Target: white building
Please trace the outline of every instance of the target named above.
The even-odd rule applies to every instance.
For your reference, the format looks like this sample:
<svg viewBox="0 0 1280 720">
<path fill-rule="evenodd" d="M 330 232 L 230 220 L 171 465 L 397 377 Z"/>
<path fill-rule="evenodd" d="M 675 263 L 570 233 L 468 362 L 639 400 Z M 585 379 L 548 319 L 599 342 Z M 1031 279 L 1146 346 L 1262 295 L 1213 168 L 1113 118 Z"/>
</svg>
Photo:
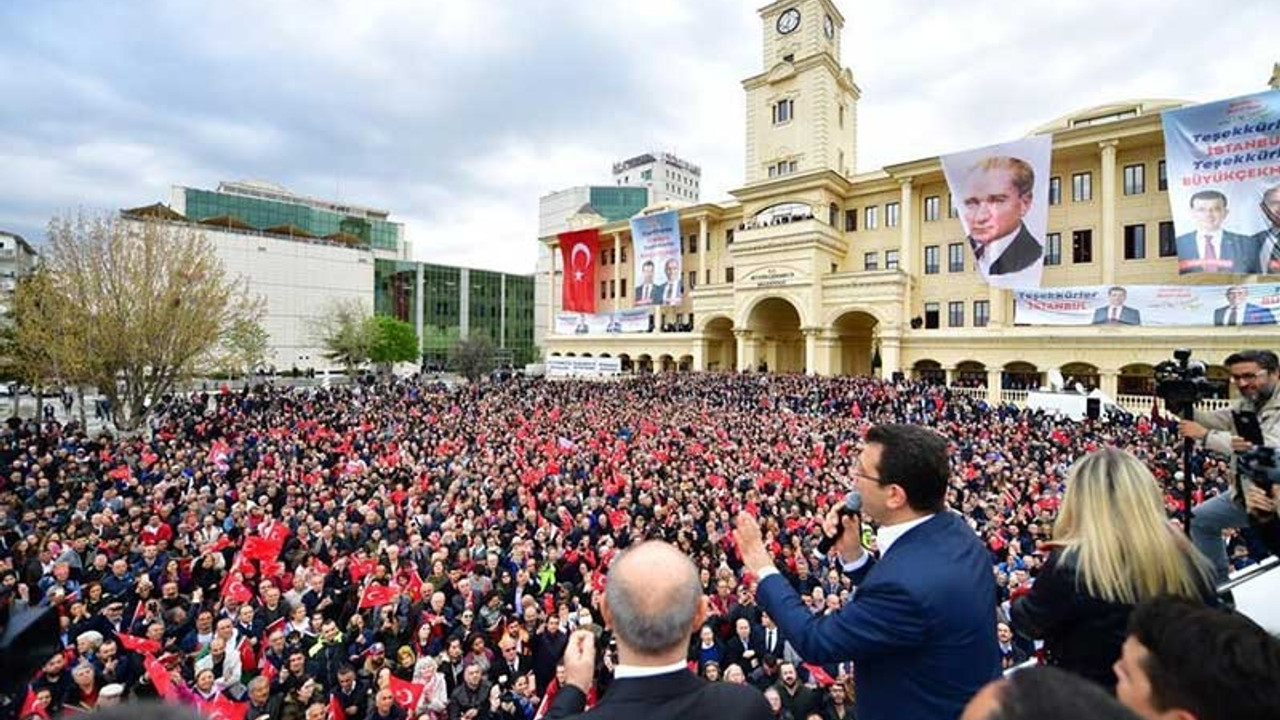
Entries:
<svg viewBox="0 0 1280 720">
<path fill-rule="evenodd" d="M 0 308 L 7 306 L 9 294 L 14 290 L 18 278 L 32 271 L 37 264 L 38 254 L 30 244 L 20 235 L 0 230 Z"/>
<path fill-rule="evenodd" d="M 650 204 L 671 202 L 697 204 L 700 196 L 701 171 L 699 167 L 670 153 L 662 152 L 652 152 L 642 154 L 614 164 L 611 170 L 615 186 L 640 186 L 649 189 Z"/>
</svg>

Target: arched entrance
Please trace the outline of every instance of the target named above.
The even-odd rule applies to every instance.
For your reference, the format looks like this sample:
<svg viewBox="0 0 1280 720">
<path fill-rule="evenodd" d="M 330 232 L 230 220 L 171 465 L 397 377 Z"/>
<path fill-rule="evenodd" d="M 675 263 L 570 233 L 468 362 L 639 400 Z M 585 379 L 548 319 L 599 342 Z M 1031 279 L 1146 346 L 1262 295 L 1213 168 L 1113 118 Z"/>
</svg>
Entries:
<svg viewBox="0 0 1280 720">
<path fill-rule="evenodd" d="M 751 332 L 750 342 L 754 343 L 753 352 L 746 354 L 753 364 L 752 371 L 762 371 L 800 373 L 805 372 L 805 345 L 800 329 L 800 315 L 793 303 L 778 297 L 769 297 L 759 302 L 750 312 L 746 325 Z"/>
<path fill-rule="evenodd" d="M 1136 363 L 1121 367 L 1116 390 L 1118 394 L 1148 396 L 1154 395 L 1154 375 L 1153 368 L 1150 364 Z"/>
<path fill-rule="evenodd" d="M 1018 390 L 1039 389 L 1041 382 L 1041 377 L 1038 368 L 1029 362 L 1016 361 L 1005 364 L 1002 374 L 1002 389 L 1011 390 Z"/>
<path fill-rule="evenodd" d="M 1099 388 L 1100 379 L 1097 367 L 1091 364 L 1082 362 L 1074 362 L 1063 365 L 1061 369 L 1066 389 L 1074 390 L 1077 384 L 1081 385 L 1086 392 Z"/>
<path fill-rule="evenodd" d="M 664 354 L 659 357 L 657 367 L 659 372 L 672 372 L 675 368 L 675 362 L 671 355 L 667 354 Z"/>
<path fill-rule="evenodd" d="M 651 357 L 647 354 L 640 354 L 635 361 L 635 368 L 638 373 L 653 373 L 653 363 Z"/>
<path fill-rule="evenodd" d="M 918 361 L 913 365 L 912 370 L 913 379 L 936 385 L 943 385 L 946 381 L 946 372 L 938 361 L 927 359 L 923 359 Z"/>
<path fill-rule="evenodd" d="M 720 316 L 709 320 L 704 327 L 703 332 L 705 347 L 704 361 L 706 370 L 711 371 L 735 370 L 737 363 L 737 343 L 733 332 L 734 326 L 731 318 Z"/>
<path fill-rule="evenodd" d="M 693 368 L 693 359 L 692 355 L 682 355 L 677 362 L 677 370 L 680 372 L 690 372 Z"/>
<path fill-rule="evenodd" d="M 875 316 L 861 311 L 850 311 L 840 315 L 832 324 L 832 332 L 836 337 L 832 349 L 831 368 L 833 374 L 868 376 L 874 374 L 873 361 L 873 339 L 878 322 Z"/>
<path fill-rule="evenodd" d="M 617 355 L 620 361 L 621 371 L 628 373 L 633 371 L 633 366 L 632 361 L 629 355 L 625 353 Z"/>
<path fill-rule="evenodd" d="M 964 361 L 957 364 L 953 384 L 959 387 L 979 388 L 987 386 L 987 370 L 983 363 L 975 361 Z"/>
</svg>

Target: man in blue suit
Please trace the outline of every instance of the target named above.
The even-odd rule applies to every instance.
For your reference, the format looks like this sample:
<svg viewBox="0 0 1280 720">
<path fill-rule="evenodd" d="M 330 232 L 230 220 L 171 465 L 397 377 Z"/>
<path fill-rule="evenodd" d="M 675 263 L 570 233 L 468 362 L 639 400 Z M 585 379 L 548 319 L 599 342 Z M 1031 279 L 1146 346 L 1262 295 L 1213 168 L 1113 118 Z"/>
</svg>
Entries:
<svg viewBox="0 0 1280 720">
<path fill-rule="evenodd" d="M 1248 292 L 1246 288 L 1237 285 L 1229 287 L 1226 292 L 1228 305 L 1214 309 L 1214 326 L 1229 326 L 1271 324 L 1276 324 L 1276 320 L 1272 312 L 1267 308 L 1247 302 Z"/>
<path fill-rule="evenodd" d="M 1223 230 L 1223 224 L 1229 213 L 1227 196 L 1216 190 L 1202 190 L 1193 194 L 1190 200 L 1190 208 L 1197 227 L 1196 231 L 1178 237 L 1176 241 L 1180 274 L 1208 272 L 1246 274 L 1259 272 L 1260 241 L 1248 236 Z"/>
<path fill-rule="evenodd" d="M 740 514 L 736 525 L 744 566 L 759 577 L 756 601 L 771 615 L 801 657 L 812 663 L 856 662 L 857 716 L 863 720 L 910 718 L 914 720 L 955 720 L 979 688 L 1000 674 L 1000 653 L 995 631 L 996 590 L 990 554 L 961 517 L 944 506 L 949 471 L 946 439 L 933 431 L 914 425 L 883 425 L 869 429 L 855 475 L 863 500 L 863 512 L 879 524 L 877 540 L 882 554 L 877 562 L 860 546 L 861 524 L 856 516 L 839 516 L 833 511 L 824 519 L 824 531 L 835 540 L 847 574 L 866 572 L 850 601 L 834 615 L 814 616 L 772 563 L 756 520 L 747 513 Z"/>
</svg>

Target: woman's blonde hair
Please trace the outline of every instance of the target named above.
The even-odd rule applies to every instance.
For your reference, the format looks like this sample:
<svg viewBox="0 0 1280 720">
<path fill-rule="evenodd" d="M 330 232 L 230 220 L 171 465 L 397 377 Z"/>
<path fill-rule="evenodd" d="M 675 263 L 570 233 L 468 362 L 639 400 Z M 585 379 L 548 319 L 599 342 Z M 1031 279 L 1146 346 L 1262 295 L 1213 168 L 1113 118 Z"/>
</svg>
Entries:
<svg viewBox="0 0 1280 720">
<path fill-rule="evenodd" d="M 1073 561 L 1089 595 L 1111 602 L 1133 604 L 1167 593 L 1191 599 L 1202 599 L 1205 588 L 1213 586 L 1209 565 L 1168 522 L 1159 486 L 1149 469 L 1133 455 L 1115 448 L 1105 448 L 1078 459 L 1069 472 L 1063 505 L 1054 529 L 1054 544 L 1064 547 L 1062 561 Z"/>
</svg>

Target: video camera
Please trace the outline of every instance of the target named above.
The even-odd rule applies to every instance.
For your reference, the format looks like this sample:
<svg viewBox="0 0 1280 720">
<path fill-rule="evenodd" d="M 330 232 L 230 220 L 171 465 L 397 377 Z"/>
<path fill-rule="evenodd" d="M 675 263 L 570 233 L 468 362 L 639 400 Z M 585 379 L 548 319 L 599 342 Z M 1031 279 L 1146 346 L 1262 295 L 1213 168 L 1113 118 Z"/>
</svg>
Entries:
<svg viewBox="0 0 1280 720">
<path fill-rule="evenodd" d="M 1247 451 L 1237 454 L 1239 472 L 1251 482 L 1268 493 L 1275 484 L 1280 481 L 1280 454 L 1276 448 L 1262 447 L 1254 447 Z"/>
<path fill-rule="evenodd" d="M 1184 418 L 1190 418 L 1195 403 L 1214 394 L 1214 389 L 1206 377 L 1206 366 L 1202 361 L 1191 361 L 1192 350 L 1185 348 L 1179 348 L 1174 351 L 1174 359 L 1162 361 L 1154 367 L 1157 396 L 1164 400 L 1167 408 L 1172 412 Z"/>
</svg>

